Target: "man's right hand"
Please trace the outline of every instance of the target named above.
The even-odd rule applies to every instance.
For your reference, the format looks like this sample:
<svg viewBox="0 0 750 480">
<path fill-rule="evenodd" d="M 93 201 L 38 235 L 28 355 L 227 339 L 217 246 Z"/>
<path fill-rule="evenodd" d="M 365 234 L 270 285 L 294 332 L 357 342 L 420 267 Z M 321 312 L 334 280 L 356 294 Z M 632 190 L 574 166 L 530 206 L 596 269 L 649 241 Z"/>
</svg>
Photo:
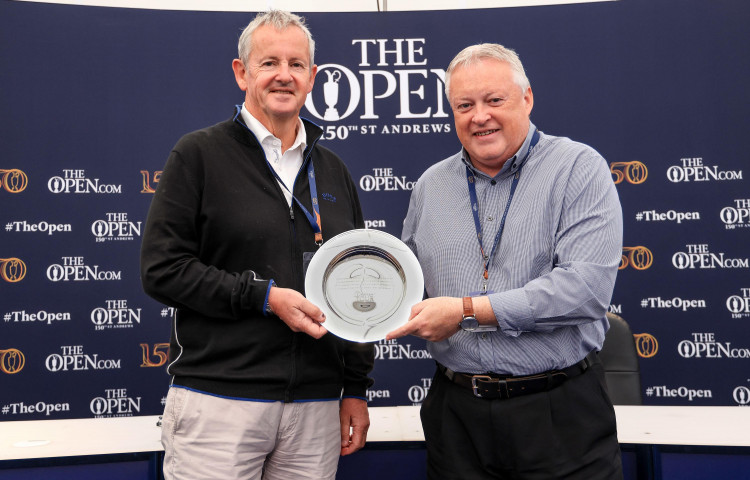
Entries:
<svg viewBox="0 0 750 480">
<path fill-rule="evenodd" d="M 268 298 L 268 303 L 275 314 L 295 332 L 303 332 L 315 338 L 320 338 L 328 332 L 321 324 L 325 321 L 325 315 L 320 309 L 295 290 L 273 286 L 270 290 Z"/>
</svg>

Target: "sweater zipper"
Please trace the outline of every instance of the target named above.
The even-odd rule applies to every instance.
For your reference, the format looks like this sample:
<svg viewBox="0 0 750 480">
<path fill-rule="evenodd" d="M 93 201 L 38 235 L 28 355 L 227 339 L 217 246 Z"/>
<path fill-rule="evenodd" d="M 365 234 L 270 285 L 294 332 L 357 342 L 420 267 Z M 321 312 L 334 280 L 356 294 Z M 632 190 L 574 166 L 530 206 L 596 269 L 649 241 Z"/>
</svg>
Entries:
<svg viewBox="0 0 750 480">
<path fill-rule="evenodd" d="M 297 357 L 297 353 L 300 333 L 295 332 L 293 335 L 290 356 L 291 354 L 291 369 L 289 382 L 284 393 L 284 402 L 288 403 L 294 400 L 292 392 L 296 385 L 297 375 L 297 363 L 299 360 Z M 297 236 L 295 222 L 295 216 L 293 212 L 294 206 L 294 202 L 292 202 L 289 209 L 292 232 L 292 238 L 296 240 Z M 313 149 L 320 137 L 319 135 L 312 143 L 303 161 L 300 171 L 301 171 L 310 159 Z M 297 178 L 296 178 L 292 185 L 292 192 L 296 184 Z M 296 248 L 293 244 L 292 249 L 292 258 L 294 258 L 294 249 Z M 299 176 L 299 171 L 297 176 Z"/>
<path fill-rule="evenodd" d="M 288 383 L 284 393 L 284 402 L 289 403 L 293 401 L 293 397 L 292 393 L 296 380 L 297 371 L 296 358 L 297 353 L 298 333 L 294 332 L 292 335 L 292 340 L 290 354 L 290 359 L 291 369 Z M 297 232 L 296 234 L 295 216 L 293 211 L 294 207 L 293 201 L 289 208 L 291 234 L 292 242 L 290 246 L 290 256 L 293 263 L 295 257 Z M 296 267 L 292 265 L 293 276 L 296 277 Z"/>
</svg>

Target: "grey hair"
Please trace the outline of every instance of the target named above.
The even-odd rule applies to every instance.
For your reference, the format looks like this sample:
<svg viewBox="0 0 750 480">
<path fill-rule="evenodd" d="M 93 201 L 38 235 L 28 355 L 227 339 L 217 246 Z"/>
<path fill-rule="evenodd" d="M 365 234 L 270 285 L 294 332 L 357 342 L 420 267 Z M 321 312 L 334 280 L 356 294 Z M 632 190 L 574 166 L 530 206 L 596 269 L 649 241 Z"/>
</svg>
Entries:
<svg viewBox="0 0 750 480">
<path fill-rule="evenodd" d="M 251 53 L 252 47 L 252 35 L 257 28 L 266 25 L 270 25 L 279 30 L 283 30 L 289 27 L 296 27 L 300 28 L 308 39 L 310 63 L 309 68 L 314 64 L 314 55 L 315 43 L 307 26 L 304 18 L 290 12 L 272 9 L 266 12 L 259 13 L 245 28 L 240 36 L 238 43 L 238 52 L 239 58 L 246 66 Z"/>
<path fill-rule="evenodd" d="M 450 77 L 452 73 L 456 68 L 469 66 L 476 63 L 482 59 L 494 59 L 509 64 L 512 70 L 514 82 L 525 92 L 530 85 L 523 66 L 517 53 L 513 50 L 498 44 L 484 43 L 467 47 L 457 54 L 450 63 L 445 74 L 445 94 L 449 98 Z"/>
</svg>

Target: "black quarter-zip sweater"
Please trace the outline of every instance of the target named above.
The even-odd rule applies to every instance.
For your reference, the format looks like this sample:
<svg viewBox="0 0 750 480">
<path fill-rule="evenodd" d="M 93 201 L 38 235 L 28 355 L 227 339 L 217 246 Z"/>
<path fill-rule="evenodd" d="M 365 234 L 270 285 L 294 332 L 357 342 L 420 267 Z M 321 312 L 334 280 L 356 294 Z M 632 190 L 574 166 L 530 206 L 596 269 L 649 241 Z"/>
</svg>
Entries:
<svg viewBox="0 0 750 480">
<path fill-rule="evenodd" d="M 320 339 L 293 332 L 276 316 L 263 314 L 271 278 L 280 286 L 304 293 L 303 252 L 316 252 L 313 229 L 298 206 L 289 207 L 258 142 L 237 114 L 231 119 L 184 136 L 174 147 L 161 175 L 146 221 L 141 250 L 141 275 L 144 292 L 160 302 L 175 308 L 170 342 L 168 371 L 174 384 L 212 394 L 239 398 L 290 402 L 351 396 L 363 398 L 372 381 L 368 375 L 374 365 L 374 347 L 343 340 L 329 333 Z M 309 212 L 313 212 L 308 178 L 305 173 L 308 163 L 313 161 L 324 239 L 364 225 L 356 188 L 344 163 L 331 150 L 316 144 L 323 130 L 304 119 L 307 138 L 304 162 L 292 191 Z"/>
</svg>

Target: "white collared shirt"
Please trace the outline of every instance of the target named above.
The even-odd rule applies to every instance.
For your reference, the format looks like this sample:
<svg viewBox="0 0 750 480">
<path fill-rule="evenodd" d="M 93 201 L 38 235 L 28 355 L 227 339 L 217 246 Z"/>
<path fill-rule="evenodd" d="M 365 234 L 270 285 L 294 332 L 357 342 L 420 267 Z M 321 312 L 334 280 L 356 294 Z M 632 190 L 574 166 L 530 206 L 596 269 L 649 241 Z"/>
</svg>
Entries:
<svg viewBox="0 0 750 480">
<path fill-rule="evenodd" d="M 294 183 L 301 167 L 303 162 L 303 154 L 306 147 L 306 134 L 303 122 L 298 117 L 299 128 L 293 145 L 282 154 L 281 150 L 282 144 L 281 140 L 276 137 L 258 120 L 248 111 L 243 103 L 241 113 L 243 119 L 248 127 L 260 143 L 268 162 L 281 180 L 279 184 L 290 207 L 291 206 Z"/>
</svg>

